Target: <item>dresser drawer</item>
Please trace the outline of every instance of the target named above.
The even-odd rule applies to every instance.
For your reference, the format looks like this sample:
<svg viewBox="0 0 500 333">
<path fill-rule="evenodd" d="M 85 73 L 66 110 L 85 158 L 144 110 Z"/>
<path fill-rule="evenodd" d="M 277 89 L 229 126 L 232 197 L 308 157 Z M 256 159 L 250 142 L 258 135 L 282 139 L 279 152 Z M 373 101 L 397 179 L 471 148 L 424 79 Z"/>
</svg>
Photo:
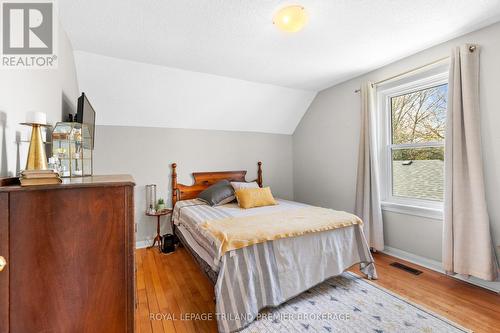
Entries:
<svg viewBox="0 0 500 333">
<path fill-rule="evenodd" d="M 0 272 L 0 333 L 4 333 L 9 332 L 9 270 L 10 266 L 9 253 L 9 244 L 8 221 L 8 193 L 0 193 L 0 256 L 2 257 L 6 264 Z"/>
</svg>

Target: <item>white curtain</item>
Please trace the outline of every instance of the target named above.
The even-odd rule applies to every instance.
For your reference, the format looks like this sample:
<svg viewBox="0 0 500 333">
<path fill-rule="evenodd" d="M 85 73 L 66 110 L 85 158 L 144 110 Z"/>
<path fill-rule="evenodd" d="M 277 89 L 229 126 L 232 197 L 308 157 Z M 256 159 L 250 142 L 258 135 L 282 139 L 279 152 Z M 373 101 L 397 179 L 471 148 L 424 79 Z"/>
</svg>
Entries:
<svg viewBox="0 0 500 333">
<path fill-rule="evenodd" d="M 445 144 L 445 196 L 443 242 L 443 267 L 450 274 L 456 273 L 473 276 L 486 280 L 496 280 L 498 273 L 498 265 L 495 255 L 490 230 L 490 221 L 487 209 L 485 197 L 481 148 L 479 102 L 479 46 L 465 45 L 452 50 L 449 78 L 449 89 Z"/>
<path fill-rule="evenodd" d="M 377 138 L 375 129 L 376 123 L 375 93 L 371 82 L 365 82 L 361 88 L 361 126 L 358 159 L 357 180 L 356 193 L 355 212 L 364 222 L 363 229 L 369 245 L 375 250 L 382 251 L 384 247 L 382 215 L 380 203 L 378 160 L 377 157 Z"/>
</svg>

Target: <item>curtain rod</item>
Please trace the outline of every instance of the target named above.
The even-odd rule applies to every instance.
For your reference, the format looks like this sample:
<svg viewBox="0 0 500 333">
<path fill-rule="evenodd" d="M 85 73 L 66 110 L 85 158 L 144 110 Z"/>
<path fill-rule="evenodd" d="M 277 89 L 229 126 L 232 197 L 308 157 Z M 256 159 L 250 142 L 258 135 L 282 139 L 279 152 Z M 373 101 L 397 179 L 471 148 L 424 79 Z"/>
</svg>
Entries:
<svg viewBox="0 0 500 333">
<path fill-rule="evenodd" d="M 449 59 L 449 56 L 448 56 L 436 60 L 421 66 L 412 69 L 398 74 L 382 80 L 376 82 L 372 84 L 372 86 L 376 86 L 383 83 L 390 81 L 397 78 L 402 77 L 406 75 L 420 70 L 431 66 L 441 62 Z M 357 93 L 361 91 L 361 89 L 357 89 L 353 92 Z"/>
</svg>

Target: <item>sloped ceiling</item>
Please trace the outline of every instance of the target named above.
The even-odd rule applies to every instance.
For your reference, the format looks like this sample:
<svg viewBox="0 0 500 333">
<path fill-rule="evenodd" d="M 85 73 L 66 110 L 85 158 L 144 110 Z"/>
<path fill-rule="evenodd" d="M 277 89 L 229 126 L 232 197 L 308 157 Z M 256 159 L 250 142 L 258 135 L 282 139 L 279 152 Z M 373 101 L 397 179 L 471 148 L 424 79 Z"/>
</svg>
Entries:
<svg viewBox="0 0 500 333">
<path fill-rule="evenodd" d="M 96 124 L 109 125 L 204 129 L 259 132 L 286 134 L 292 134 L 304 113 L 315 96 L 314 92 L 252 82 L 209 74 L 189 71 L 108 57 L 79 51 L 75 51 L 75 60 L 80 88 L 87 94 L 96 111 Z"/>
<path fill-rule="evenodd" d="M 226 95 L 222 91 L 213 97 L 204 100 L 205 105 L 213 105 L 206 110 L 225 108 L 222 114 L 237 110 L 240 123 L 254 122 L 264 112 L 272 117 L 288 122 L 278 127 L 247 126 L 251 131 L 293 132 L 293 126 L 308 107 L 311 94 L 340 82 L 359 75 L 444 41 L 490 24 L 500 19 L 500 0 L 304 0 L 296 2 L 305 6 L 310 18 L 308 25 L 299 33 L 289 34 L 278 31 L 271 23 L 273 13 L 279 8 L 293 2 L 272 0 L 184 0 L 180 1 L 166 0 L 66 0 L 59 3 L 61 20 L 76 50 L 82 51 L 78 73 L 86 83 L 97 75 L 84 54 L 95 54 L 142 63 L 180 69 L 187 71 L 211 74 L 213 79 L 225 77 L 262 84 L 262 92 L 252 92 L 253 105 L 245 99 L 234 105 L 235 99 L 223 102 Z M 290 88 L 294 97 L 282 105 L 274 100 L 269 104 L 269 85 Z M 204 108 L 202 104 L 183 109 L 188 118 L 207 123 L 213 114 L 201 112 Z M 288 110 L 290 103 L 297 101 L 302 110 Z M 215 126 L 224 129 L 234 126 L 222 120 Z M 194 129 L 196 123 L 188 120 L 182 125 Z M 81 82 L 82 91 L 92 89 Z M 234 97 L 245 96 L 243 90 Z M 244 110 L 240 107 L 244 104 L 248 107 Z M 142 110 L 146 115 L 150 110 Z M 149 88 L 145 80 L 145 89 Z"/>
</svg>

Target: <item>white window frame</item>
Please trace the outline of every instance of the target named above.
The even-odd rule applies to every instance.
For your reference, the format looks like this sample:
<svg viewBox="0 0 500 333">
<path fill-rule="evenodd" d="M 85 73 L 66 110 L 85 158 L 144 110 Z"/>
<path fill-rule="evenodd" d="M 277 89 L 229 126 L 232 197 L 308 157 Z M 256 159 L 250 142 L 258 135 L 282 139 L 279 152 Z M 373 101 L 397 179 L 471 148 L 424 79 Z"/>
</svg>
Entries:
<svg viewBox="0 0 500 333">
<path fill-rule="evenodd" d="M 448 84 L 448 71 L 440 72 L 442 73 L 430 75 L 426 77 L 412 80 L 412 78 L 404 79 L 405 83 L 400 84 L 396 86 L 393 85 L 386 88 L 382 87 L 377 88 L 378 117 L 379 143 L 380 185 L 382 209 L 399 213 L 420 216 L 435 219 L 443 219 L 443 202 L 437 201 L 414 198 L 393 196 L 392 189 L 392 149 L 435 147 L 444 147 L 444 142 L 436 142 L 409 144 L 392 144 L 391 103 L 391 98 L 421 90 L 430 88 L 445 84 Z"/>
</svg>

